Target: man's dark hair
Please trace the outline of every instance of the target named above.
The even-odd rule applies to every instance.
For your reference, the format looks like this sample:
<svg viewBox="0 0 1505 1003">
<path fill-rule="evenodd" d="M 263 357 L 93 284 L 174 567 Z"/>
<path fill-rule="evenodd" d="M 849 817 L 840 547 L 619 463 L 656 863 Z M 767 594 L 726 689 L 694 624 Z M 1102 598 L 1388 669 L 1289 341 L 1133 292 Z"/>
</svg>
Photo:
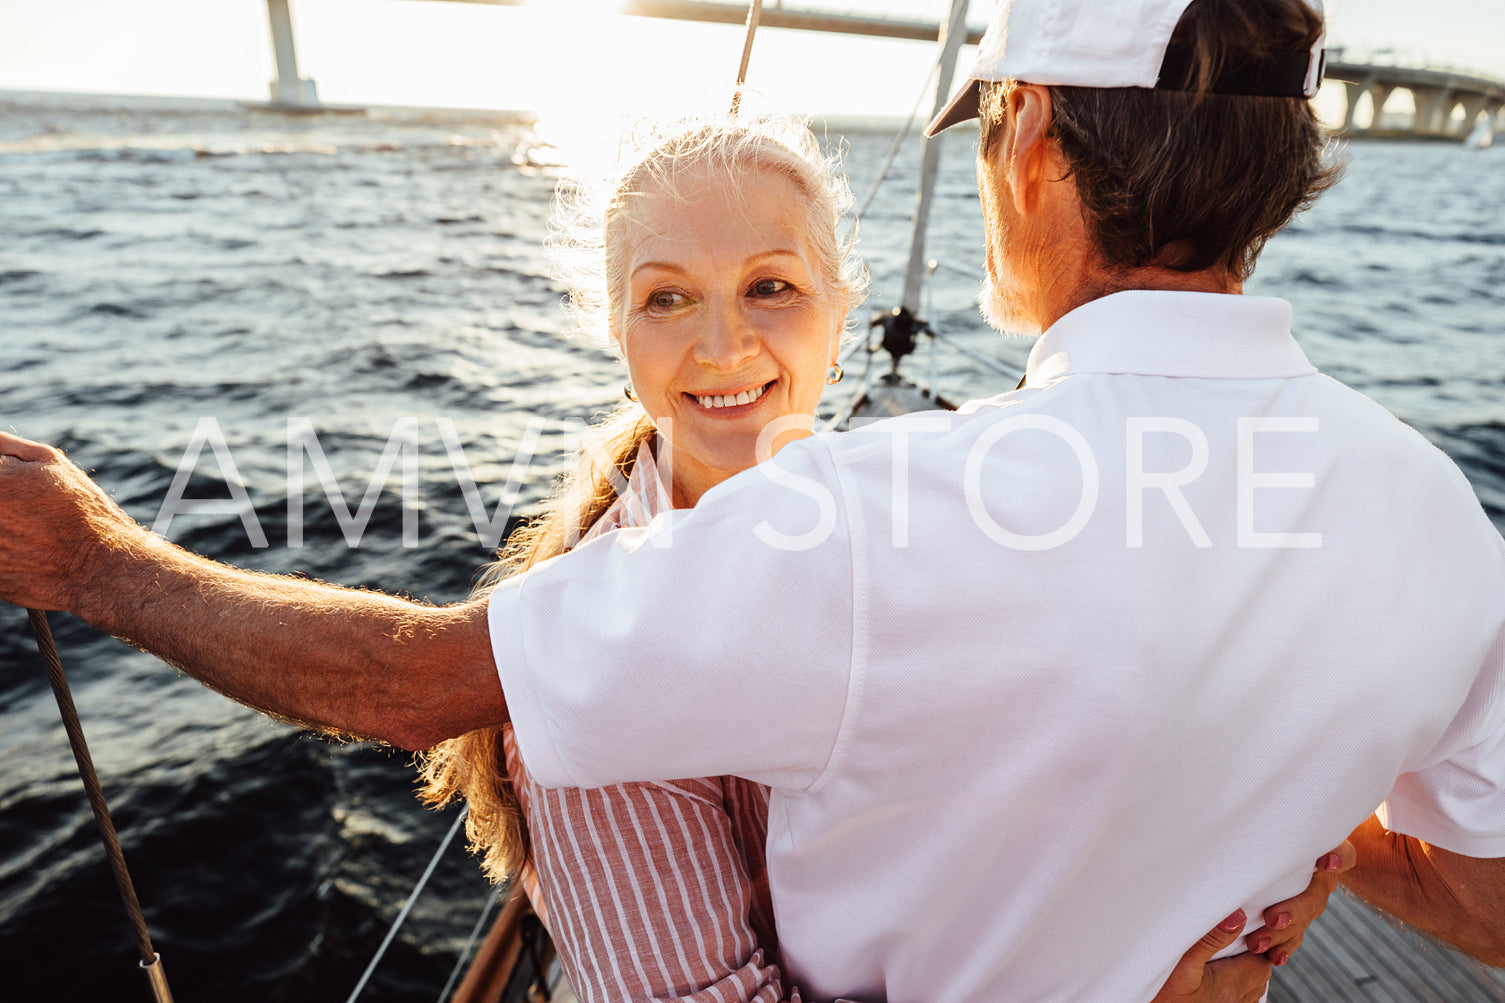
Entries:
<svg viewBox="0 0 1505 1003">
<path fill-rule="evenodd" d="M 1342 165 L 1323 163 L 1327 140 L 1306 98 L 1213 94 L 1207 89 L 1224 68 L 1256 63 L 1271 56 L 1309 51 L 1322 33 L 1322 17 L 1302 0 L 1193 0 L 1177 25 L 1170 46 L 1187 53 L 1179 79 L 1160 81 L 1173 89 L 1051 87 L 1053 113 L 1052 138 L 1057 141 L 1077 187 L 1085 220 L 1105 265 L 1112 270 L 1156 266 L 1188 273 L 1222 266 L 1241 279 L 1248 278 L 1266 241 L 1337 181 Z M 984 84 L 982 124 L 983 153 L 988 156 L 997 137 L 1004 84 Z"/>
</svg>

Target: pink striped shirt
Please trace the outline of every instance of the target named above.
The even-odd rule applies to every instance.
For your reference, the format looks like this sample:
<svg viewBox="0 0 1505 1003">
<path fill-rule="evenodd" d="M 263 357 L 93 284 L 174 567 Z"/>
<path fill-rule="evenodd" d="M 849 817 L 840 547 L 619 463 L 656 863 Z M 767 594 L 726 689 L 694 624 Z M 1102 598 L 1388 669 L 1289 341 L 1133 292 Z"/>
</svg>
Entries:
<svg viewBox="0 0 1505 1003">
<path fill-rule="evenodd" d="M 736 777 L 714 777 L 659 783 L 635 783 L 596 789 L 545 789 L 528 776 L 508 725 L 503 731 L 505 759 L 529 829 L 532 853 L 518 877 L 558 947 L 567 977 L 584 1003 L 650 1000 L 683 1000 L 695 1003 L 776 1003 L 784 999 L 765 863 L 769 788 Z M 580 542 L 619 528 L 646 525 L 658 513 L 672 509 L 672 495 L 654 461 L 653 451 L 643 444 L 626 490 Z M 792 990 L 788 1001 L 799 1003 L 798 990 Z"/>
</svg>

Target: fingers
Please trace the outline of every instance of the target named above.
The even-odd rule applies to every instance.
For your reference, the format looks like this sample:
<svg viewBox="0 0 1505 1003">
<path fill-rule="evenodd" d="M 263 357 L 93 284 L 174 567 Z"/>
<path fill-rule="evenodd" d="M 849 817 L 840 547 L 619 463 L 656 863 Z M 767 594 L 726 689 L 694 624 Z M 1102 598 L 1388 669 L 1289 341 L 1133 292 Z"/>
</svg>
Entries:
<svg viewBox="0 0 1505 1003">
<path fill-rule="evenodd" d="M 1301 946 L 1304 941 L 1305 926 L 1292 934 L 1272 935 L 1268 930 L 1257 931 L 1248 938 L 1247 945 L 1252 954 L 1263 957 L 1276 967 L 1284 966 Z"/>
<path fill-rule="evenodd" d="M 1355 844 L 1346 838 L 1341 845 L 1318 860 L 1316 869 L 1320 873 L 1326 873 L 1337 875 L 1352 869 L 1357 864 L 1358 856 Z"/>
<path fill-rule="evenodd" d="M 1341 845 L 1318 859 L 1312 880 L 1304 891 L 1296 896 L 1270 906 L 1263 913 L 1264 926 L 1248 935 L 1245 942 L 1249 951 L 1267 955 L 1274 965 L 1283 965 L 1303 942 L 1306 930 L 1325 909 L 1329 898 L 1337 883 L 1339 875 L 1357 864 L 1357 853 L 1353 844 L 1346 839 Z"/>
<path fill-rule="evenodd" d="M 1241 909 L 1228 917 L 1190 948 L 1183 957 L 1183 963 L 1191 963 L 1201 965 L 1211 961 L 1218 953 L 1233 943 L 1246 924 L 1247 918 L 1245 912 Z"/>
<path fill-rule="evenodd" d="M 1207 977 L 1203 991 L 1195 999 L 1209 1003 L 1223 1003 L 1230 1000 L 1239 1003 L 1258 1003 L 1265 996 L 1273 970 L 1271 964 L 1260 955 L 1244 953 L 1214 962 L 1207 967 Z"/>
<path fill-rule="evenodd" d="M 0 600 L 40 610 L 74 610 L 78 599 L 98 591 L 87 574 L 112 542 L 123 534 L 137 535 L 139 528 L 86 474 L 51 447 L 0 431 Z"/>
<path fill-rule="evenodd" d="M 1188 949 L 1172 971 L 1168 979 L 1152 1003 L 1177 1003 L 1181 1001 L 1214 1001 L 1219 997 L 1204 994 L 1211 991 L 1210 974 L 1216 966 L 1208 964 L 1217 953 L 1233 943 L 1246 923 L 1245 912 L 1238 910 Z"/>
<path fill-rule="evenodd" d="M 1306 929 L 1324 909 L 1340 874 L 1354 866 L 1358 858 L 1353 844 L 1347 841 L 1317 860 L 1311 882 L 1301 894 L 1269 907 L 1262 916 L 1266 925 L 1244 939 L 1249 952 L 1214 961 L 1213 957 L 1236 940 L 1247 919 L 1241 909 L 1193 945 L 1182 957 L 1154 1003 L 1177 1001 L 1204 1003 L 1257 1003 L 1265 994 L 1274 966 L 1286 964 L 1303 942 Z"/>
<path fill-rule="evenodd" d="M 12 457 L 23 460 L 36 462 L 55 459 L 59 454 L 52 447 L 25 439 L 5 432 L 0 432 L 0 457 Z"/>
</svg>

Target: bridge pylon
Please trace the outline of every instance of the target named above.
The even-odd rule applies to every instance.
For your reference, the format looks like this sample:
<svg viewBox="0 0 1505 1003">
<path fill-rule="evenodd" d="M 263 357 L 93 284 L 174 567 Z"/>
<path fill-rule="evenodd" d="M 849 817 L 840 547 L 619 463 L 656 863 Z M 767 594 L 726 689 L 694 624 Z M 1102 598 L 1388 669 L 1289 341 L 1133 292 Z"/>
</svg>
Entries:
<svg viewBox="0 0 1505 1003">
<path fill-rule="evenodd" d="M 1382 83 L 1375 75 L 1369 75 L 1359 82 L 1343 81 L 1347 97 L 1347 106 L 1342 131 L 1349 134 L 1355 130 L 1354 120 L 1359 100 L 1367 93 L 1371 99 L 1372 114 L 1369 126 L 1358 132 L 1366 132 L 1380 128 L 1381 117 L 1385 104 L 1396 88 L 1393 84 Z"/>
<path fill-rule="evenodd" d="M 269 18 L 277 75 L 270 85 L 270 102 L 275 107 L 298 110 L 311 110 L 321 108 L 314 81 L 299 76 L 289 0 L 267 0 Z"/>
<path fill-rule="evenodd" d="M 1426 87 L 1418 86 L 1412 88 L 1415 102 L 1415 117 L 1412 131 L 1419 135 L 1439 136 L 1446 133 L 1450 113 L 1454 103 L 1451 99 L 1454 95 L 1452 89 L 1445 87 Z"/>
</svg>

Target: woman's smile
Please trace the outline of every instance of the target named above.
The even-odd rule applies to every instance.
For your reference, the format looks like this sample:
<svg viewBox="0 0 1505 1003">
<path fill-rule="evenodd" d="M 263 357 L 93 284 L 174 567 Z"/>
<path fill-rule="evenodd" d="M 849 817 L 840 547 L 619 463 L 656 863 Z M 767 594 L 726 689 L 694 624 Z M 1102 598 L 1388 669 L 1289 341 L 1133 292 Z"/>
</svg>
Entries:
<svg viewBox="0 0 1505 1003">
<path fill-rule="evenodd" d="M 773 380 L 768 382 L 757 384 L 737 390 L 718 390 L 702 392 L 687 392 L 682 395 L 691 401 L 701 410 L 714 417 L 723 418 L 739 417 L 754 412 L 758 404 L 766 399 L 767 391 L 773 387 L 778 380 Z"/>
</svg>

